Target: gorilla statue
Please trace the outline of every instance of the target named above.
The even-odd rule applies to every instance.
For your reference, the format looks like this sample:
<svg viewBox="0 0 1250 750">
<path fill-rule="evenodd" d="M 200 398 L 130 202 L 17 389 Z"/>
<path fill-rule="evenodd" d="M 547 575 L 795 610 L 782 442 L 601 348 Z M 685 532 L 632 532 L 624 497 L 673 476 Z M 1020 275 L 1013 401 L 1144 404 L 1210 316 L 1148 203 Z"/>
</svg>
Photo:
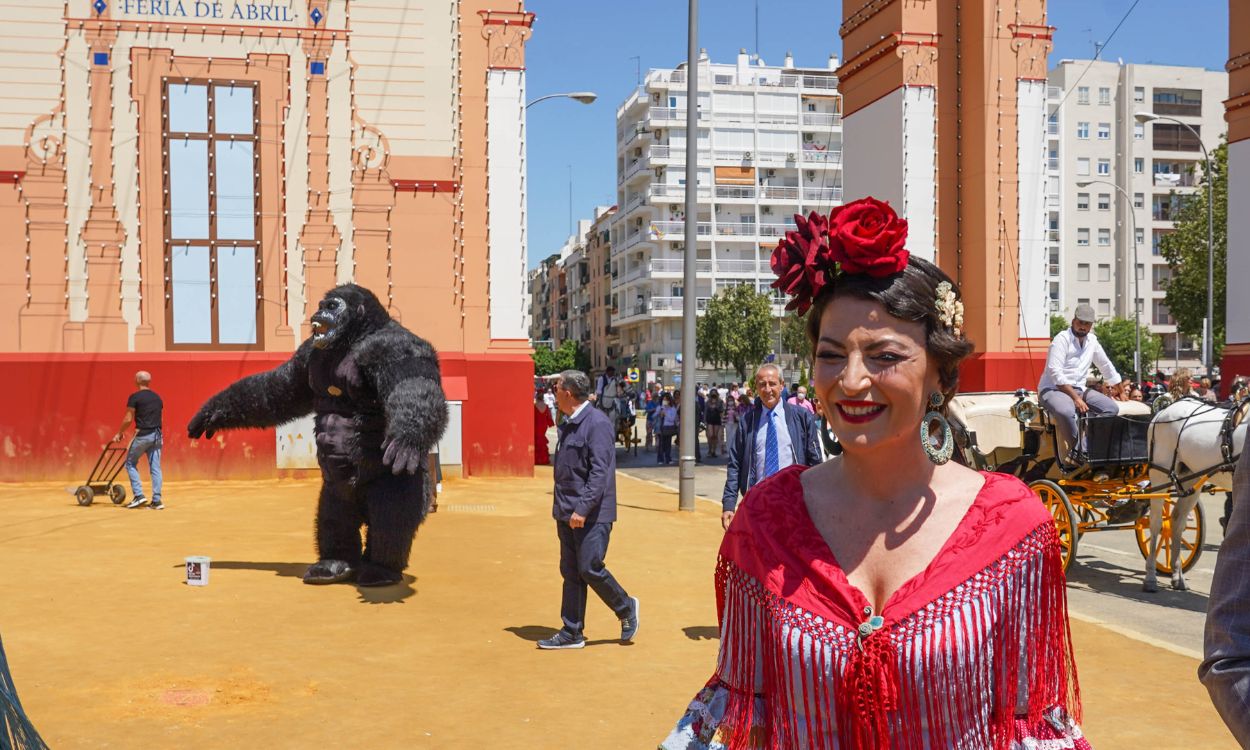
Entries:
<svg viewBox="0 0 1250 750">
<path fill-rule="evenodd" d="M 308 568 L 303 580 L 309 584 L 327 584 L 355 580 L 358 586 L 382 586 L 401 582 L 416 530 L 427 513 L 429 485 L 426 456 L 444 432 L 448 417 L 436 353 L 432 346 L 394 321 L 371 291 L 350 283 L 328 291 L 310 320 L 312 334 L 288 361 L 273 370 L 243 378 L 207 400 L 187 426 L 192 440 L 225 429 L 271 427 L 314 412 L 317 455 L 323 478 L 316 519 L 317 562 Z M 363 554 L 359 529 L 367 527 Z"/>
</svg>

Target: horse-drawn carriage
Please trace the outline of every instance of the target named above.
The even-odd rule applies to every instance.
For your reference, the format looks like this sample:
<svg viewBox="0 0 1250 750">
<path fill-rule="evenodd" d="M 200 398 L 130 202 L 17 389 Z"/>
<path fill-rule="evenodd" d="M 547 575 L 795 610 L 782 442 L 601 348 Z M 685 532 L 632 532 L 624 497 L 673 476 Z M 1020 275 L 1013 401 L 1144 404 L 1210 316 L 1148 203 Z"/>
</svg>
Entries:
<svg viewBox="0 0 1250 750">
<path fill-rule="evenodd" d="M 1231 484 L 1232 466 L 1244 440 L 1245 425 L 1237 426 L 1250 401 L 1244 400 L 1228 409 L 1187 397 L 1174 403 L 1162 396 L 1153 409 L 1139 402 L 1121 402 L 1118 415 L 1086 415 L 1079 419 L 1078 445 L 1084 446 L 1083 455 L 1071 464 L 1060 459 L 1072 455 L 1049 416 L 1038 404 L 1036 394 L 1023 389 L 1012 393 L 962 393 L 952 400 L 949 411 L 957 448 L 968 466 L 1016 475 L 1029 485 L 1050 510 L 1059 532 L 1065 569 L 1072 563 L 1083 534 L 1130 529 L 1147 564 L 1145 590 L 1155 591 L 1156 572 L 1171 576 L 1173 588 L 1185 589 L 1183 575 L 1200 559 L 1207 523 L 1197 495 L 1201 492 L 1225 491 Z"/>
</svg>

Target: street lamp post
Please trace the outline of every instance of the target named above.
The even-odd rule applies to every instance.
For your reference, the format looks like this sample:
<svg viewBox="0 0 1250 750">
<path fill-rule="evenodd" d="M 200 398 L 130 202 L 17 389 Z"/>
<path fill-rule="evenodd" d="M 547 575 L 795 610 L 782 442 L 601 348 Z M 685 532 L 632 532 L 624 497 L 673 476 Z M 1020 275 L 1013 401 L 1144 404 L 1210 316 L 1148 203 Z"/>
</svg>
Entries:
<svg viewBox="0 0 1250 750">
<path fill-rule="evenodd" d="M 682 389 L 684 393 L 680 403 L 679 478 L 679 510 L 690 511 L 695 510 L 696 417 L 695 368 L 697 352 L 695 340 L 697 307 L 696 284 L 697 235 L 698 81 L 699 56 L 697 46 L 698 16 L 698 0 L 688 0 L 688 17 L 686 87 L 686 124 L 685 205 L 682 340 Z"/>
<path fill-rule="evenodd" d="M 597 94 L 593 92 L 569 92 L 567 93 L 557 93 L 545 95 L 537 98 L 529 102 L 525 105 L 526 109 L 539 102 L 555 98 L 569 98 L 584 104 L 592 104 L 597 98 Z"/>
<path fill-rule="evenodd" d="M 1189 124 L 1175 118 L 1146 111 L 1139 111 L 1134 114 L 1135 120 L 1141 124 L 1155 120 L 1165 120 L 1183 126 L 1193 134 L 1201 149 L 1204 157 L 1207 186 L 1208 222 L 1208 259 L 1206 324 L 1204 334 L 1204 361 L 1208 376 L 1212 373 L 1214 363 L 1213 356 L 1214 322 L 1214 252 L 1213 235 L 1214 175 L 1208 150 L 1203 143 L 1199 133 Z M 1176 342 L 1179 349 L 1179 329 Z"/>
<path fill-rule="evenodd" d="M 1133 278 L 1135 341 L 1134 364 L 1134 375 L 1136 384 L 1140 386 L 1142 381 L 1141 374 L 1141 336 L 1140 315 L 1141 301 L 1139 283 L 1138 256 L 1135 218 L 1135 214 L 1130 196 L 1122 187 L 1108 180 L 1085 180 L 1076 182 L 1077 188 L 1084 188 L 1094 184 L 1102 184 L 1111 186 L 1123 197 L 1128 210 L 1130 229 L 1129 240 L 1133 249 Z"/>
</svg>

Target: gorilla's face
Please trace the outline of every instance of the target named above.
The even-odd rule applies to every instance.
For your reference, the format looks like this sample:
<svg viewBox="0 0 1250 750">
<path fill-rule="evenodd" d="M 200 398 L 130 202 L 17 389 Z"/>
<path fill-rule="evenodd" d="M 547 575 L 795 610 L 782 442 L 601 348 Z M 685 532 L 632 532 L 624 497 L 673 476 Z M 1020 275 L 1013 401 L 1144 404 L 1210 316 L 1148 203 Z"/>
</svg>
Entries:
<svg viewBox="0 0 1250 750">
<path fill-rule="evenodd" d="M 350 308 L 344 299 L 337 296 L 328 296 L 320 302 L 318 309 L 311 317 L 310 324 L 314 346 L 319 349 L 324 349 L 330 347 L 342 336 L 350 321 Z"/>
</svg>

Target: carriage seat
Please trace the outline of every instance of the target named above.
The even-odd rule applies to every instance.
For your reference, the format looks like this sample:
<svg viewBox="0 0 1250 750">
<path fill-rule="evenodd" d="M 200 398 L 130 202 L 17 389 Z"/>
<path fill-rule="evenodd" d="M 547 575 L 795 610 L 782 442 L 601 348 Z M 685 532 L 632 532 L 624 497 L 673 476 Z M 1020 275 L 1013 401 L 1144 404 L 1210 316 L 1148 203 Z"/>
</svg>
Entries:
<svg viewBox="0 0 1250 750">
<path fill-rule="evenodd" d="M 1013 393 L 1002 392 L 998 393 L 961 393 L 953 397 L 948 407 L 948 414 L 964 426 L 968 432 L 976 434 L 974 448 L 984 456 L 999 448 L 1010 448 L 1019 449 L 1021 445 L 1020 425 L 1009 410 L 1018 401 Z M 1031 394 L 1027 399 L 1037 406 L 1036 396 Z"/>
</svg>

